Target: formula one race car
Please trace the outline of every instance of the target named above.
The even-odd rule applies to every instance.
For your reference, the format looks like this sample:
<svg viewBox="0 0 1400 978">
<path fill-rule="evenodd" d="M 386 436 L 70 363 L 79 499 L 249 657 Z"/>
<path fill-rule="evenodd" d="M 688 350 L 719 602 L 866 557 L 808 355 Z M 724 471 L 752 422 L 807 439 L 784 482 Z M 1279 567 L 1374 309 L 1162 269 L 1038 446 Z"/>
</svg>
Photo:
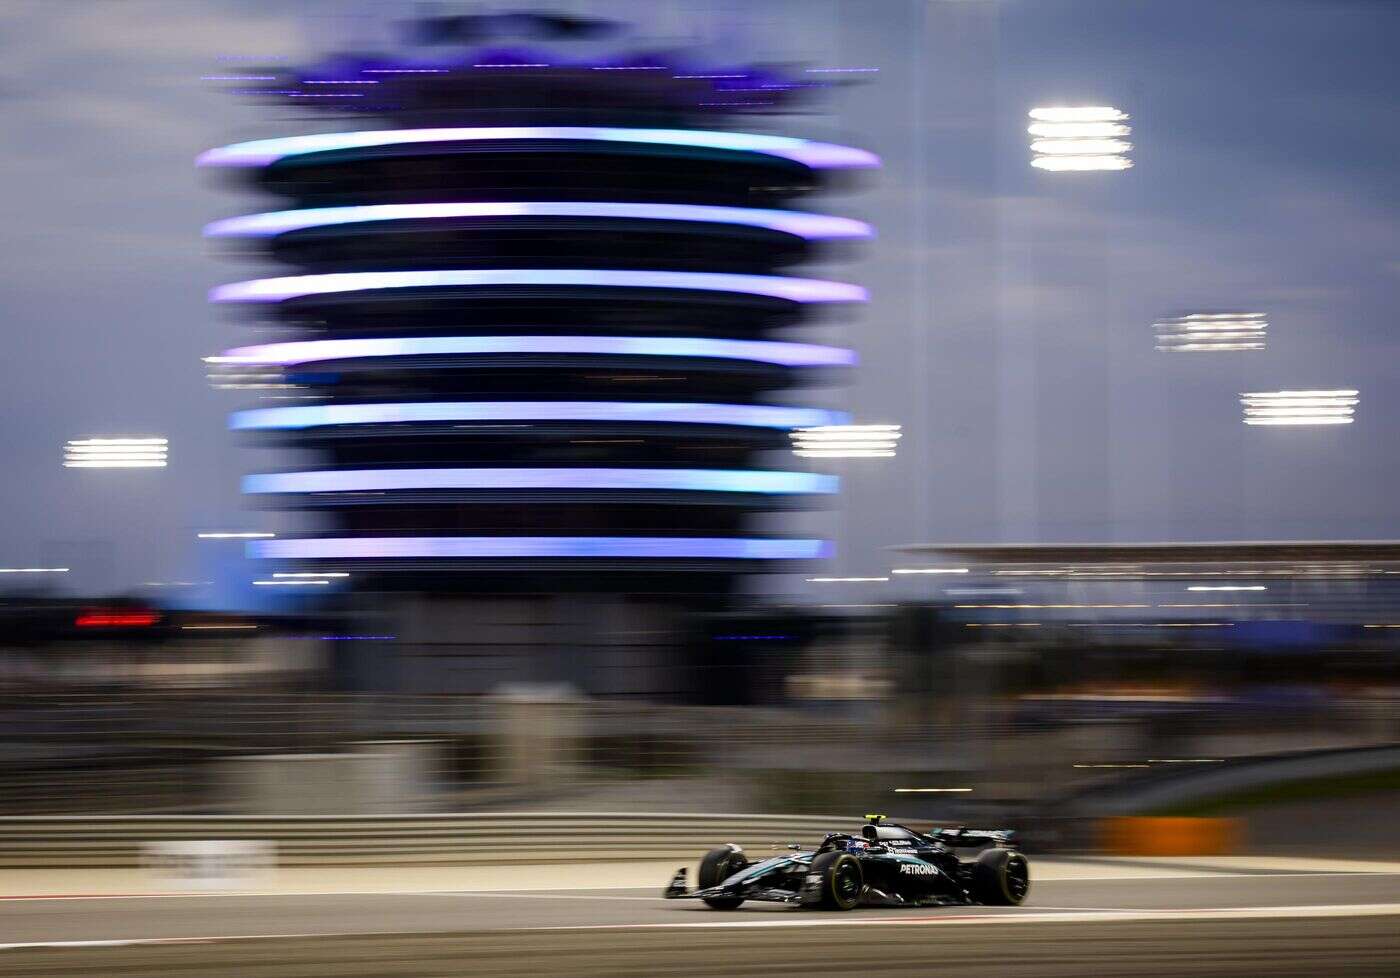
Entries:
<svg viewBox="0 0 1400 978">
<path fill-rule="evenodd" d="M 713 909 L 732 910 L 749 900 L 785 903 L 805 907 L 845 910 L 863 906 L 1019 905 L 1026 897 L 1030 882 L 1026 856 L 1015 850 L 1011 832 L 1003 830 L 939 829 L 923 834 L 899 824 L 885 824 L 885 816 L 869 815 L 859 835 L 828 833 L 815 851 L 789 844 L 788 853 L 751 863 L 741 848 L 732 844 L 710 851 L 700 863 L 697 890 L 687 890 L 687 869 L 680 868 L 665 891 L 664 897 L 701 899 Z M 953 850 L 981 848 L 975 858 L 963 860 Z"/>
</svg>

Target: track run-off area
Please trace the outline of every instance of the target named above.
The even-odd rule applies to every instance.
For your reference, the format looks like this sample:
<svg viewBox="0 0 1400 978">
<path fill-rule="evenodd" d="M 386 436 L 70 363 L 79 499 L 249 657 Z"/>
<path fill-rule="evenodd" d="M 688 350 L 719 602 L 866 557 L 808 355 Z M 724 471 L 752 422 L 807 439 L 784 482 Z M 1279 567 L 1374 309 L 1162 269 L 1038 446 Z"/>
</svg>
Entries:
<svg viewBox="0 0 1400 978">
<path fill-rule="evenodd" d="M 138 878 L 95 877 L 89 893 L 65 873 L 0 877 L 0 975 L 364 976 L 457 975 L 705 975 L 957 972 L 978 975 L 1354 974 L 1400 975 L 1400 863 L 1303 859 L 1033 859 L 1031 897 L 1018 908 L 863 909 L 837 914 L 755 903 L 727 913 L 659 896 L 674 864 L 652 863 L 386 871 L 287 871 L 251 892 L 177 893 L 113 889 Z"/>
</svg>

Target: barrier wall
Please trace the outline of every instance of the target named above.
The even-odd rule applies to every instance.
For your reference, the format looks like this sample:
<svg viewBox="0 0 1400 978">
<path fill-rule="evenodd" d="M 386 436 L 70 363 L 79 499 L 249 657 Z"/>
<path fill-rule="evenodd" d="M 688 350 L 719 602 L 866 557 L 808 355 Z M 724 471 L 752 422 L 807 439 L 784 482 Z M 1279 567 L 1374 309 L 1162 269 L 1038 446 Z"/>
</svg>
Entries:
<svg viewBox="0 0 1400 978">
<path fill-rule="evenodd" d="M 694 859 L 716 845 L 735 841 L 755 855 L 794 841 L 814 845 L 825 832 L 847 828 L 860 821 L 852 816 L 821 817 L 729 814 L 709 815 L 630 813 L 513 813 L 338 817 L 143 816 L 37 817 L 0 817 L 0 868 L 83 867 L 129 868 L 142 866 L 147 845 L 180 841 L 247 840 L 271 843 L 279 866 L 550 863 L 673 858 Z"/>
</svg>

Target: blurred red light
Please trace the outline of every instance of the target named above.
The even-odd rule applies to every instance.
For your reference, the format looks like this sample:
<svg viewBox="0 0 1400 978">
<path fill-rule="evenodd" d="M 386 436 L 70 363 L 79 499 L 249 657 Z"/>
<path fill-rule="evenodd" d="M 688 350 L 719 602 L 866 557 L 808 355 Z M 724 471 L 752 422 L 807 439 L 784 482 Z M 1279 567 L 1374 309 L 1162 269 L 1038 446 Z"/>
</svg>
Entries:
<svg viewBox="0 0 1400 978">
<path fill-rule="evenodd" d="M 155 625 L 159 620 L 159 615 L 153 612 L 144 611 L 126 612 L 97 610 L 85 612 L 77 617 L 74 622 L 75 626 L 81 628 L 108 628 L 149 627 Z"/>
</svg>

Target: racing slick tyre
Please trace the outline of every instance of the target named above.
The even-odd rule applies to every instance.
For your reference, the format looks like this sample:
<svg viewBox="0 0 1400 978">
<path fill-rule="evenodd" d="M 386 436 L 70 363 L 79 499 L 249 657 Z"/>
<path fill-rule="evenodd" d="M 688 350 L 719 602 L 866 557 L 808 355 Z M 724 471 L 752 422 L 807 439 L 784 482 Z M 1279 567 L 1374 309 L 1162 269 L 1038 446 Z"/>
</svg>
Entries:
<svg viewBox="0 0 1400 978">
<path fill-rule="evenodd" d="M 829 852 L 817 855 L 813 860 L 809 872 L 820 876 L 821 893 L 820 908 L 834 910 L 850 910 L 858 905 L 864 887 L 861 863 L 855 856 L 844 852 Z"/>
<path fill-rule="evenodd" d="M 1024 855 L 1009 849 L 993 848 L 980 853 L 971 873 L 972 894 L 981 904 L 1006 906 L 1019 905 L 1026 897 L 1030 884 L 1028 863 Z"/>
<path fill-rule="evenodd" d="M 703 858 L 700 864 L 697 879 L 698 887 L 704 889 L 717 885 L 749 864 L 742 849 L 735 845 L 731 844 L 710 851 Z M 704 902 L 713 909 L 722 910 L 736 909 L 745 901 L 741 898 L 722 897 L 724 898 L 703 898 Z"/>
</svg>

